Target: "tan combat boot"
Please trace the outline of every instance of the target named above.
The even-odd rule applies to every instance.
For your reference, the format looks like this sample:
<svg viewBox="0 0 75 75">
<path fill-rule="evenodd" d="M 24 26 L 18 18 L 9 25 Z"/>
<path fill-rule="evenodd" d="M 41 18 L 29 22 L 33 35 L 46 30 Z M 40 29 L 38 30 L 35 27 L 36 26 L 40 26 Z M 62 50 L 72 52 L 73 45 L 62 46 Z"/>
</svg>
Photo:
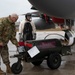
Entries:
<svg viewBox="0 0 75 75">
<path fill-rule="evenodd" d="M 9 64 L 7 64 L 6 67 L 6 73 L 12 74 L 11 68 Z"/>
<path fill-rule="evenodd" d="M 0 67 L 0 75 L 3 75 L 4 73 L 1 69 Z"/>
</svg>

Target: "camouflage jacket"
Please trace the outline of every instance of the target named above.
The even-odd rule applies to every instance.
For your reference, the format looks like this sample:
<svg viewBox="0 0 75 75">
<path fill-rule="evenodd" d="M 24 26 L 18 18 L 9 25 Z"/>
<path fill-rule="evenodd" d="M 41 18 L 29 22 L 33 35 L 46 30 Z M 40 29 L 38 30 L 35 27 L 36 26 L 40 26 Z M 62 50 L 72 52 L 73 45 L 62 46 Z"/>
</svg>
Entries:
<svg viewBox="0 0 75 75">
<path fill-rule="evenodd" d="M 5 46 L 9 41 L 10 40 L 14 45 L 18 46 L 18 43 L 16 37 L 16 32 L 15 23 L 12 23 L 9 19 L 9 17 L 4 17 L 6 18 L 1 18 L 0 21 L 0 42 L 4 42 L 3 43 Z"/>
</svg>

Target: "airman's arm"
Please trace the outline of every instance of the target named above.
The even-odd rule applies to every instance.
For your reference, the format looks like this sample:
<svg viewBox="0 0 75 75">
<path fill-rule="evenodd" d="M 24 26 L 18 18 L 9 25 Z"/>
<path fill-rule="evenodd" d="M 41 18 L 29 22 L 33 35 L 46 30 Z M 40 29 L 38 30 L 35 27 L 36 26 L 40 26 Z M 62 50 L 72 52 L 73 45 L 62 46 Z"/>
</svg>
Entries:
<svg viewBox="0 0 75 75">
<path fill-rule="evenodd" d="M 2 34 L 4 26 L 0 21 L 0 43 L 3 42 L 2 40 L 2 36 L 3 32 Z"/>
<path fill-rule="evenodd" d="M 11 41 L 14 45 L 18 46 L 18 42 L 16 38 L 16 28 L 14 26 L 14 30 L 11 32 L 13 32 L 10 40 L 11 40 Z"/>
<path fill-rule="evenodd" d="M 33 32 L 32 31 L 33 35 L 33 38 L 35 41 L 36 37 L 36 28 L 34 22 L 30 23 L 32 24 Z"/>
<path fill-rule="evenodd" d="M 34 22 L 33 21 L 31 22 L 33 30 L 33 34 L 36 33 L 36 28 Z"/>
</svg>

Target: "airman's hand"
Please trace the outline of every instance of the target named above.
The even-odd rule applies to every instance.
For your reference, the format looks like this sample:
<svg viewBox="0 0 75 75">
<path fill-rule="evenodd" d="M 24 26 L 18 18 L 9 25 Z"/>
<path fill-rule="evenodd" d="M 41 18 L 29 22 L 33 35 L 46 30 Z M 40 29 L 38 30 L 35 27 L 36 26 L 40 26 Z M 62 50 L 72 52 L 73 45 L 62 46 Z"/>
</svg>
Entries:
<svg viewBox="0 0 75 75">
<path fill-rule="evenodd" d="M 18 48 L 20 46 L 18 43 Z"/>
<path fill-rule="evenodd" d="M 37 39 L 36 38 L 36 33 L 34 33 L 33 36 L 33 40 Z"/>
<path fill-rule="evenodd" d="M 4 43 L 0 42 L 0 46 L 3 46 L 3 44 Z"/>
</svg>

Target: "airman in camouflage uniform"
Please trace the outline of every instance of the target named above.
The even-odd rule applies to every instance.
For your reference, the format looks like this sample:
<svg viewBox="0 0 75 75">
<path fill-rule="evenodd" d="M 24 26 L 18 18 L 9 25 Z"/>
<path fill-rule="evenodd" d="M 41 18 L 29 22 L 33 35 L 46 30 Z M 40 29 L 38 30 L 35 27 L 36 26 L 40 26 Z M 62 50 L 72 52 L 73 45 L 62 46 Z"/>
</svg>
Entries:
<svg viewBox="0 0 75 75">
<path fill-rule="evenodd" d="M 9 42 L 9 39 L 14 45 L 18 46 L 18 40 L 17 42 L 15 35 L 16 37 L 16 31 L 15 24 L 16 20 L 17 22 L 18 16 L 17 14 L 14 14 L 10 15 L 8 17 L 2 18 L 0 20 L 0 54 L 4 63 L 5 64 L 7 68 L 6 70 L 8 73 L 12 73 L 11 72 L 10 66 L 9 55 L 7 43 Z M 2 72 L 1 68 L 0 67 L 0 72 Z M 0 75 L 1 75 L 1 74 L 0 73 Z"/>
</svg>

